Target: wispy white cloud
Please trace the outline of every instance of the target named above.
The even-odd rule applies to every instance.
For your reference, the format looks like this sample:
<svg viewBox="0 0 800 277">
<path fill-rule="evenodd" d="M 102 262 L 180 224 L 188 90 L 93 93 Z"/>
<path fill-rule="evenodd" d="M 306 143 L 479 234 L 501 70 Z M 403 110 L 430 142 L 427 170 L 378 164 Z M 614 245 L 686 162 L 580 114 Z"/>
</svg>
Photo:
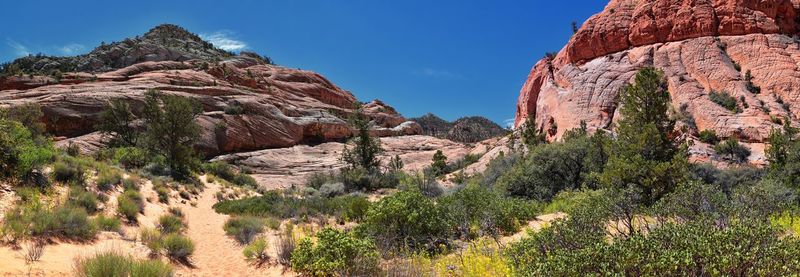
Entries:
<svg viewBox="0 0 800 277">
<path fill-rule="evenodd" d="M 224 50 L 229 51 L 239 51 L 243 50 L 247 48 L 247 43 L 236 38 L 236 33 L 232 31 L 228 30 L 221 30 L 208 34 L 200 34 L 201 38 L 210 42 L 217 47 Z"/>
<path fill-rule="evenodd" d="M 510 119 L 505 119 L 503 122 L 504 126 L 507 128 L 513 129 L 514 128 L 515 118 L 508 118 Z"/>
<path fill-rule="evenodd" d="M 461 75 L 447 70 L 441 70 L 429 68 L 425 68 L 421 69 L 412 71 L 413 75 L 432 78 L 440 79 L 453 80 L 462 80 L 465 78 Z"/>
<path fill-rule="evenodd" d="M 74 55 L 82 52 L 85 48 L 85 46 L 80 44 L 75 43 L 72 43 L 58 47 L 56 47 L 58 51 L 62 54 L 67 55 Z"/>
<path fill-rule="evenodd" d="M 75 43 L 69 43 L 64 45 L 56 46 L 46 46 L 48 47 L 24 45 L 11 38 L 6 38 L 6 44 L 13 49 L 16 56 L 20 57 L 25 56 L 36 53 L 41 53 L 53 55 L 63 55 L 68 56 L 80 54 L 86 49 L 84 45 Z"/>
<path fill-rule="evenodd" d="M 9 38 L 6 39 L 6 44 L 13 49 L 14 49 L 16 55 L 19 56 L 26 56 L 30 54 L 31 54 L 31 52 L 28 47 L 25 46 Z"/>
</svg>

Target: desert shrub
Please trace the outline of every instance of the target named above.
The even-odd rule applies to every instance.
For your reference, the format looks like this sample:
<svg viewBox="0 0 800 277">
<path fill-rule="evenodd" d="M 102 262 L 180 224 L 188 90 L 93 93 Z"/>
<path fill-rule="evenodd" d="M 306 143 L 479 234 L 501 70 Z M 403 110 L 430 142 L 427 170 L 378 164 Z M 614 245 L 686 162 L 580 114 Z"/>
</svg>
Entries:
<svg viewBox="0 0 800 277">
<path fill-rule="evenodd" d="M 258 184 L 256 180 L 251 176 L 247 174 L 243 173 L 240 173 L 235 176 L 231 182 L 240 186 L 256 189 L 258 186 Z"/>
<path fill-rule="evenodd" d="M 119 218 L 107 217 L 104 215 L 99 215 L 94 219 L 99 229 L 103 231 L 120 231 L 121 225 Z"/>
<path fill-rule="evenodd" d="M 184 213 L 181 208 L 177 207 L 169 207 L 168 210 L 169 214 L 173 215 L 179 218 L 183 218 L 185 217 Z"/>
<path fill-rule="evenodd" d="M 127 197 L 121 196 L 117 198 L 118 202 L 117 213 L 124 217 L 128 222 L 137 222 L 137 217 L 139 213 L 139 208 L 135 201 Z"/>
<path fill-rule="evenodd" d="M 142 276 L 167 277 L 173 275 L 173 270 L 171 266 L 160 261 L 156 260 L 138 260 L 122 254 L 113 252 L 101 252 L 89 257 L 76 259 L 75 274 L 82 277 L 107 276 Z"/>
<path fill-rule="evenodd" d="M 553 198 L 551 202 L 544 206 L 542 212 L 547 214 L 551 213 L 562 212 L 569 214 L 574 209 L 583 203 L 594 197 L 598 197 L 604 191 L 600 190 L 568 190 L 560 192 Z"/>
<path fill-rule="evenodd" d="M 345 188 L 343 183 L 326 183 L 321 185 L 318 189 L 320 195 L 324 197 L 333 197 L 337 196 L 342 195 L 345 193 Z"/>
<path fill-rule="evenodd" d="M 379 255 L 373 243 L 366 239 L 359 239 L 351 233 L 340 231 L 330 228 L 326 228 L 315 235 L 316 243 L 309 238 L 303 239 L 292 253 L 291 260 L 292 268 L 298 272 L 313 276 L 331 276 L 335 275 L 346 276 L 367 276 L 377 274 Z"/>
<path fill-rule="evenodd" d="M 146 228 L 142 228 L 139 233 L 139 238 L 142 243 L 150 249 L 152 256 L 156 256 L 161 252 L 162 248 L 162 233 L 155 229 Z"/>
<path fill-rule="evenodd" d="M 712 91 L 709 95 L 710 100 L 715 103 L 734 113 L 741 113 L 741 108 L 737 104 L 737 102 L 735 98 L 724 91 L 720 92 Z"/>
<path fill-rule="evenodd" d="M 282 219 L 296 218 L 301 219 L 307 219 L 311 217 L 322 215 L 334 215 L 345 216 L 351 220 L 357 220 L 363 217 L 364 206 L 369 206 L 368 202 L 365 203 L 366 197 L 359 195 L 348 195 L 330 198 L 318 197 L 299 198 L 291 196 L 285 196 L 273 191 L 269 191 L 260 196 L 239 199 L 220 201 L 212 207 L 219 213 L 235 215 L 247 215 L 263 217 L 274 217 Z"/>
<path fill-rule="evenodd" d="M 711 129 L 707 129 L 705 130 L 704 130 L 699 133 L 699 137 L 700 141 L 709 144 L 715 144 L 720 141 L 715 131 Z"/>
<path fill-rule="evenodd" d="M 783 276 L 800 270 L 800 261 L 794 258 L 798 254 L 799 241 L 793 238 L 780 238 L 775 229 L 766 225 L 747 225 L 737 224 L 721 229 L 706 225 L 688 224 L 680 225 L 668 224 L 645 235 L 635 235 L 623 240 L 616 240 L 610 243 L 601 239 L 582 248 L 570 250 L 563 248 L 542 248 L 544 240 L 557 238 L 554 232 L 539 232 L 551 238 L 536 234 L 514 245 L 510 251 L 512 264 L 520 275 L 551 276 L 580 276 L 589 274 L 612 275 L 623 275 L 627 272 L 636 272 L 644 276 L 677 276 L 734 275 L 741 274 L 745 276 L 754 275 Z"/>
<path fill-rule="evenodd" d="M 50 162 L 54 156 L 55 152 L 50 142 L 38 139 L 33 134 L 20 123 L 15 121 L 11 121 L 0 118 L 0 137 L 0 149 L 3 149 L 3 155 L 0 155 L 0 178 L 5 179 L 10 179 L 17 183 L 36 185 L 43 189 L 47 184 L 46 179 L 41 174 L 43 166 Z"/>
<path fill-rule="evenodd" d="M 140 189 L 140 184 L 141 180 L 137 177 L 135 176 L 131 176 L 128 178 L 126 178 L 122 180 L 122 186 L 124 191 L 131 190 L 135 191 L 139 191 Z"/>
<path fill-rule="evenodd" d="M 157 228 L 164 234 L 178 233 L 182 232 L 185 227 L 183 222 L 181 218 L 174 215 L 162 215 L 158 221 Z"/>
<path fill-rule="evenodd" d="M 294 235 L 294 226 L 290 223 L 285 226 L 283 231 L 278 234 L 277 256 L 277 260 L 279 264 L 286 265 L 291 265 L 291 255 L 296 247 L 296 241 Z"/>
<path fill-rule="evenodd" d="M 258 238 L 246 246 L 243 250 L 243 254 L 246 260 L 259 265 L 266 263 L 270 259 L 267 252 L 268 242 L 263 238 Z"/>
<path fill-rule="evenodd" d="M 169 201 L 169 189 L 164 186 L 159 186 L 154 188 L 158 196 L 159 202 L 164 203 L 168 203 Z"/>
<path fill-rule="evenodd" d="M 693 164 L 690 168 L 692 179 L 699 180 L 705 183 L 714 185 L 718 187 L 730 197 L 732 194 L 733 189 L 742 186 L 751 186 L 755 185 L 763 179 L 766 175 L 766 170 L 759 168 L 748 166 L 740 166 L 721 169 L 709 164 Z"/>
<path fill-rule="evenodd" d="M 481 183 L 486 186 L 493 186 L 499 178 L 512 168 L 516 163 L 522 159 L 522 155 L 518 153 L 512 153 L 508 155 L 501 151 L 498 156 L 494 158 L 488 163 L 486 168 L 483 173 L 483 177 Z"/>
<path fill-rule="evenodd" d="M 404 175 L 400 182 L 400 188 L 406 190 L 413 190 L 420 191 L 424 195 L 430 197 L 437 197 L 443 194 L 444 190 L 441 185 L 437 182 L 436 177 L 431 169 L 427 169 L 423 171 L 425 172 L 412 174 Z"/>
<path fill-rule="evenodd" d="M 203 163 L 202 168 L 205 173 L 209 173 L 215 176 L 229 181 L 233 179 L 236 174 L 231 166 L 225 162 L 221 161 L 214 161 L 216 162 Z"/>
<path fill-rule="evenodd" d="M 84 167 L 73 159 L 64 159 L 53 164 L 52 169 L 52 175 L 55 180 L 64 184 L 71 184 L 80 185 L 84 183 L 85 179 L 85 171 Z"/>
<path fill-rule="evenodd" d="M 329 183 L 333 183 L 337 182 L 337 177 L 335 174 L 331 173 L 318 172 L 314 172 L 307 177 L 305 186 L 313 188 L 319 190 L 324 184 Z"/>
<path fill-rule="evenodd" d="M 439 245 L 432 245 L 448 238 L 448 220 L 442 208 L 433 201 L 418 191 L 402 191 L 387 197 L 372 205 L 367 212 L 364 222 L 359 227 L 363 233 L 373 238 L 381 249 L 395 249 L 402 248 L 421 249 L 425 247 L 437 249 Z"/>
<path fill-rule="evenodd" d="M 55 224 L 56 228 L 55 233 L 59 234 L 69 239 L 88 240 L 93 239 L 97 232 L 97 227 L 94 221 L 90 220 L 86 211 L 81 208 L 67 207 L 59 207 L 54 212 Z"/>
<path fill-rule="evenodd" d="M 511 234 L 518 230 L 522 222 L 533 218 L 538 210 L 536 205 L 528 201 L 518 199 L 506 198 L 476 184 L 470 184 L 452 194 L 442 198 L 439 202 L 443 207 L 449 222 L 453 225 L 460 237 L 467 239 L 489 235 L 495 237 L 504 234 Z"/>
<path fill-rule="evenodd" d="M 122 180 L 122 176 L 120 172 L 116 170 L 108 168 L 99 169 L 98 176 L 96 182 L 97 188 L 103 191 L 107 191 L 112 189 L 116 186 L 119 185 Z"/>
<path fill-rule="evenodd" d="M 148 156 L 145 150 L 137 147 L 124 147 L 120 148 L 116 148 L 114 151 L 113 162 L 117 163 L 126 168 L 131 169 L 144 167 L 149 161 Z"/>
<path fill-rule="evenodd" d="M 549 201 L 559 192 L 563 190 L 575 190 L 583 186 L 594 187 L 593 180 L 588 177 L 595 173 L 599 173 L 603 168 L 608 156 L 606 149 L 608 142 L 608 138 L 600 132 L 592 137 L 586 137 L 585 131 L 577 130 L 580 134 L 567 138 L 563 142 L 540 145 L 532 149 L 530 153 L 521 161 L 512 166 L 508 171 L 498 178 L 495 185 L 506 190 L 508 194 L 544 202 Z"/>
<path fill-rule="evenodd" d="M 227 235 L 234 237 L 240 244 L 249 244 L 256 236 L 264 231 L 264 221 L 259 218 L 247 216 L 241 217 L 234 217 L 227 220 L 223 227 Z"/>
<path fill-rule="evenodd" d="M 240 104 L 236 103 L 231 103 L 227 105 L 224 110 L 225 114 L 234 115 L 239 115 L 244 113 L 244 109 Z"/>
<path fill-rule="evenodd" d="M 164 236 L 161 242 L 163 248 L 167 256 L 171 258 L 176 260 L 183 261 L 189 258 L 193 253 L 195 248 L 193 242 L 188 238 L 178 234 L 168 234 Z"/>
<path fill-rule="evenodd" d="M 70 189 L 67 200 L 67 204 L 71 206 L 82 207 L 86 212 L 92 213 L 96 212 L 98 208 L 98 199 L 96 194 L 87 191 L 82 187 L 74 186 Z"/>
<path fill-rule="evenodd" d="M 735 162 L 740 163 L 745 162 L 751 154 L 750 150 L 746 147 L 742 145 L 734 138 L 730 138 L 726 140 L 715 145 L 714 150 L 718 155 L 725 156 L 731 160 Z"/>
</svg>

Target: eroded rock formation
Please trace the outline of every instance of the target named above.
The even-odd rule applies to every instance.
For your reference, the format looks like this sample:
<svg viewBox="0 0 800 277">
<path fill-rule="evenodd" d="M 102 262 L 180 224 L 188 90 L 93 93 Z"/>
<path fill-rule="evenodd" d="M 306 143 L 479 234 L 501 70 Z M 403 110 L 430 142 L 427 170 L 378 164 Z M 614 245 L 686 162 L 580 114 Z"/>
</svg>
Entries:
<svg viewBox="0 0 800 277">
<path fill-rule="evenodd" d="M 515 125 L 520 126 L 532 115 L 536 126 L 548 131 L 551 139 L 557 139 L 567 130 L 578 127 L 581 121 L 586 121 L 590 129 L 613 129 L 613 124 L 618 118 L 617 99 L 620 89 L 631 81 L 636 72 L 643 67 L 653 66 L 664 71 L 676 115 L 682 116 L 691 133 L 711 128 L 723 137 L 734 137 L 745 142 L 761 144 L 782 118 L 797 119 L 800 101 L 800 44 L 797 39 L 799 0 L 706 0 L 690 1 L 668 0 L 612 0 L 602 12 L 589 18 L 569 42 L 557 55 L 544 58 L 534 66 L 519 96 Z M 709 97 L 710 92 L 726 92 L 736 99 L 741 112 L 731 111 L 713 102 Z M 763 163 L 763 145 L 755 145 L 751 162 Z"/>
</svg>

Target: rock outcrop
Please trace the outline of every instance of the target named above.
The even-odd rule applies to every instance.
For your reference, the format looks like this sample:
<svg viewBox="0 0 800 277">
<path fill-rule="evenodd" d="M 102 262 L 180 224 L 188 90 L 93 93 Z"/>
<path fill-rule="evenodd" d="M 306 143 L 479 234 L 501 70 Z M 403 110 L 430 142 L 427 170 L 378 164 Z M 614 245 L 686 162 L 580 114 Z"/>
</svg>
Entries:
<svg viewBox="0 0 800 277">
<path fill-rule="evenodd" d="M 584 120 L 590 129 L 613 129 L 613 123 L 619 118 L 617 98 L 621 88 L 630 82 L 640 68 L 652 66 L 664 71 L 676 114 L 683 118 L 691 133 L 711 128 L 723 137 L 732 137 L 754 144 L 762 143 L 783 117 L 795 121 L 800 111 L 796 105 L 800 103 L 800 44 L 797 39 L 799 0 L 707 0 L 689 1 L 667 0 L 612 0 L 602 12 L 589 18 L 561 51 L 557 55 L 546 57 L 534 66 L 519 96 L 515 125 L 520 127 L 531 115 L 536 126 L 548 131 L 551 139 L 557 139 L 567 130 L 577 127 Z M 726 92 L 736 99 L 741 112 L 731 111 L 713 102 L 708 95 L 712 92 Z M 763 153 L 754 152 L 751 162 L 763 162 Z"/>
<path fill-rule="evenodd" d="M 318 143 L 344 140 L 352 134 L 346 119 L 352 114 L 356 99 L 350 92 L 343 90 L 317 73 L 270 64 L 268 59 L 249 53 L 234 55 L 216 50 L 184 30 L 170 25 L 156 27 L 141 38 L 129 39 L 107 47 L 120 48 L 132 41 L 137 42 L 133 48 L 142 51 L 118 50 L 129 54 L 115 55 L 98 63 L 81 63 L 77 68 L 90 72 L 71 72 L 57 75 L 16 74 L 0 78 L 0 107 L 37 102 L 42 108 L 47 131 L 55 136 L 96 140 L 98 136 L 89 134 L 94 132 L 99 116 L 112 99 L 122 99 L 130 103 L 136 114 L 141 110 L 146 90 L 155 89 L 167 94 L 174 94 L 192 98 L 202 105 L 203 112 L 197 120 L 204 130 L 198 147 L 209 156 L 227 153 L 293 146 L 302 143 Z M 373 101 L 364 105 L 365 114 L 372 119 L 375 126 L 373 132 L 379 136 L 410 135 L 422 133 L 417 123 L 408 122 L 391 107 L 379 101 Z M 191 41 L 183 51 L 170 50 L 178 41 Z M 71 59 L 82 61 L 98 55 L 96 50 L 89 54 Z M 96 142 L 82 142 L 72 139 L 88 149 L 97 146 Z M 153 49 L 142 50 L 143 45 L 154 44 Z M 40 67 L 23 67 L 27 70 L 37 71 Z M 161 55 L 162 51 L 178 54 Z M 163 38 L 167 46 L 159 44 Z"/>
<path fill-rule="evenodd" d="M 501 136 L 508 134 L 508 130 L 486 118 L 478 116 L 466 117 L 460 118 L 453 122 L 449 122 L 431 113 L 425 115 L 417 118 L 410 118 L 409 120 L 416 122 L 422 127 L 422 133 L 429 136 L 433 136 L 439 138 L 447 139 L 458 142 L 469 143 L 474 143 Z"/>
</svg>

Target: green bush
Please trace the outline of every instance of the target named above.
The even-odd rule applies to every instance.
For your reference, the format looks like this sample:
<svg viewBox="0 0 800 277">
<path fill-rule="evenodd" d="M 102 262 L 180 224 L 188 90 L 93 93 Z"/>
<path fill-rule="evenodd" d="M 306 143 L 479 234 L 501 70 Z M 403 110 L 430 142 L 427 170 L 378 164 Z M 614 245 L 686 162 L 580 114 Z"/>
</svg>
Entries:
<svg viewBox="0 0 800 277">
<path fill-rule="evenodd" d="M 316 244 L 309 238 L 303 239 L 292 253 L 291 258 L 292 268 L 297 272 L 311 276 L 368 276 L 377 274 L 379 257 L 374 244 L 370 240 L 356 238 L 353 234 L 340 231 L 330 228 L 326 228 L 316 234 Z"/>
<path fill-rule="evenodd" d="M 699 137 L 700 141 L 709 144 L 716 144 L 719 140 L 719 139 L 715 131 L 711 129 L 707 129 L 705 130 L 704 130 L 699 133 Z"/>
<path fill-rule="evenodd" d="M 442 198 L 439 202 L 443 207 L 448 218 L 459 236 L 466 239 L 470 239 L 488 235 L 494 237 L 511 234 L 517 232 L 522 224 L 535 217 L 539 208 L 533 202 L 510 198 L 506 198 L 476 184 L 470 184 L 452 194 Z"/>
<path fill-rule="evenodd" d="M 715 152 L 719 155 L 724 156 L 735 162 L 740 163 L 745 162 L 751 154 L 750 150 L 744 146 L 739 143 L 735 138 L 729 138 L 722 142 L 721 142 L 714 146 Z"/>
<path fill-rule="evenodd" d="M 723 107 L 732 112 L 737 113 L 741 113 L 741 108 L 737 104 L 737 100 L 726 92 L 720 92 L 712 91 L 709 95 L 710 100 L 715 103 Z"/>
<path fill-rule="evenodd" d="M 75 270 L 75 275 L 83 277 L 108 276 L 132 276 L 165 277 L 173 276 L 173 270 L 171 266 L 158 260 L 137 260 L 132 257 L 113 252 L 102 252 L 87 258 L 80 258 L 76 261 Z"/>
<path fill-rule="evenodd" d="M 223 227 L 227 235 L 232 236 L 241 244 L 249 244 L 256 236 L 264 231 L 264 221 L 259 218 L 247 216 L 242 217 L 233 217 L 227 220 Z"/>
<path fill-rule="evenodd" d="M 117 198 L 118 202 L 117 213 L 124 217 L 128 222 L 137 222 L 137 217 L 139 213 L 139 208 L 135 201 L 127 197 L 121 196 Z"/>
<path fill-rule="evenodd" d="M 52 167 L 53 172 L 52 173 L 53 177 L 55 180 L 64 184 L 69 184 L 82 185 L 85 180 L 85 170 L 82 165 L 76 162 L 72 159 L 66 159 L 61 161 L 54 163 Z"/>
<path fill-rule="evenodd" d="M 528 155 L 497 179 L 495 186 L 505 189 L 510 195 L 528 198 L 544 202 L 550 201 L 559 192 L 565 190 L 575 190 L 583 187 L 596 188 L 595 180 L 590 178 L 593 174 L 602 172 L 609 156 L 607 148 L 611 139 L 600 131 L 590 137 L 586 135 L 585 129 L 569 130 L 570 136 L 565 135 L 565 139 L 561 142 L 540 145 L 532 149 Z"/>
<path fill-rule="evenodd" d="M 46 180 L 40 177 L 44 165 L 51 161 L 54 156 L 54 150 L 50 142 L 36 139 L 27 128 L 18 122 L 0 119 L 0 138 L 0 149 L 3 149 L 3 155 L 0 155 L 0 179 L 11 179 L 16 182 L 23 183 L 32 184 L 40 186 L 46 185 Z"/>
<path fill-rule="evenodd" d="M 243 250 L 243 254 L 246 260 L 259 265 L 263 264 L 269 260 L 268 251 L 268 245 L 267 241 L 263 238 L 258 238 L 251 243 L 246 246 Z"/>
<path fill-rule="evenodd" d="M 220 161 L 215 162 L 207 163 L 202 166 L 204 172 L 212 174 L 227 181 L 240 186 L 253 188 L 257 188 L 258 185 L 255 179 L 249 175 L 243 172 L 235 172 L 233 167 L 224 162 Z"/>
<path fill-rule="evenodd" d="M 56 228 L 55 232 L 67 238 L 82 240 L 89 240 L 94 238 L 97 232 L 97 227 L 94 221 L 90 220 L 86 211 L 80 208 L 66 207 L 59 207 L 54 212 L 55 224 Z"/>
<path fill-rule="evenodd" d="M 510 253 L 512 264 L 517 270 L 517 274 L 528 276 L 583 276 L 591 274 L 608 275 L 624 275 L 631 272 L 644 276 L 711 276 L 715 275 L 728 276 L 736 275 L 749 276 L 787 276 L 800 271 L 800 260 L 796 259 L 800 252 L 800 242 L 795 238 L 789 237 L 781 239 L 775 229 L 766 225 L 745 225 L 737 224 L 721 229 L 704 225 L 689 224 L 685 225 L 668 224 L 647 235 L 635 235 L 626 239 L 619 239 L 609 243 L 601 238 L 594 242 L 578 249 L 556 248 L 545 248 L 545 241 L 559 239 L 555 232 L 542 232 L 533 235 L 512 246 Z M 566 232 L 562 229 L 556 232 Z"/>
<path fill-rule="evenodd" d="M 99 229 L 103 231 L 108 231 L 117 232 L 121 230 L 121 223 L 119 219 L 118 218 L 108 217 L 104 216 L 106 215 L 99 215 L 94 219 Z"/>
<path fill-rule="evenodd" d="M 178 233 L 182 232 L 185 226 L 181 218 L 174 215 L 162 215 L 159 219 L 157 226 L 158 229 L 164 234 Z"/>
<path fill-rule="evenodd" d="M 139 237 L 141 242 L 150 249 L 152 255 L 154 256 L 159 254 L 163 248 L 162 245 L 162 235 L 159 231 L 155 229 L 144 228 L 140 230 Z"/>
<path fill-rule="evenodd" d="M 169 189 L 164 186 L 159 186 L 154 188 L 158 196 L 159 202 L 164 203 L 166 203 L 165 204 L 169 202 Z"/>
<path fill-rule="evenodd" d="M 269 191 L 260 196 L 231 200 L 226 200 L 216 203 L 213 207 L 216 212 L 231 215 L 247 215 L 263 217 L 274 217 L 282 219 L 288 219 L 292 218 L 305 219 L 320 215 L 336 215 L 351 220 L 358 220 L 363 217 L 365 206 L 370 206 L 365 197 L 360 195 L 348 195 L 331 198 L 315 197 L 300 198 L 282 195 L 274 191 Z"/>
<path fill-rule="evenodd" d="M 107 191 L 113 189 L 115 186 L 119 185 L 122 180 L 122 176 L 120 172 L 116 170 L 108 168 L 104 168 L 99 170 L 98 175 L 96 182 L 97 188 L 103 191 Z"/>
<path fill-rule="evenodd" d="M 167 256 L 173 259 L 178 260 L 186 260 L 193 254 L 194 250 L 194 243 L 188 238 L 178 234 L 167 234 L 162 241 L 162 246 L 165 251 Z"/>
<path fill-rule="evenodd" d="M 73 206 L 80 207 L 90 213 L 95 213 L 98 208 L 98 199 L 96 194 L 87 191 L 82 187 L 74 186 L 70 189 L 67 200 L 67 204 Z"/>
<path fill-rule="evenodd" d="M 448 220 L 442 208 L 433 201 L 418 191 L 402 191 L 385 198 L 374 204 L 368 210 L 363 224 L 359 226 L 364 233 L 374 238 L 377 244 L 383 249 L 394 249 L 408 247 L 414 249 L 420 249 L 427 246 L 431 248 L 435 242 L 448 238 Z"/>
<path fill-rule="evenodd" d="M 144 167 L 149 161 L 146 151 L 140 148 L 136 147 L 124 147 L 120 148 L 116 148 L 114 151 L 113 162 L 119 164 L 125 168 L 131 169 Z"/>
</svg>

